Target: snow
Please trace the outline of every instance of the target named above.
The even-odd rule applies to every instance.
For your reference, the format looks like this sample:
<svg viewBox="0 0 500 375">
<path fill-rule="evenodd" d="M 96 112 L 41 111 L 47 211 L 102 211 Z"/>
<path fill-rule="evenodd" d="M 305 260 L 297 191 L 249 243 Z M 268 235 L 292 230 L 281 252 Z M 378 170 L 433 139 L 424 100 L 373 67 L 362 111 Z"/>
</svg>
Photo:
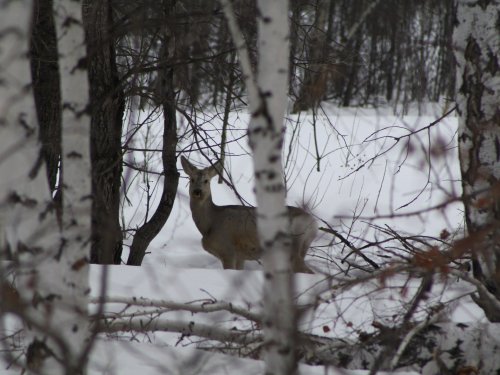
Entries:
<svg viewBox="0 0 500 375">
<path fill-rule="evenodd" d="M 289 116 L 287 139 L 291 139 L 292 126 L 297 128 L 294 138 L 299 138 L 299 144 L 289 153 L 287 144 L 284 149 L 292 156 L 286 167 L 288 195 L 287 204 L 306 205 L 314 214 L 328 221 L 344 216 L 351 216 L 355 209 L 364 216 L 394 214 L 398 208 L 406 204 L 420 194 L 415 204 L 398 210 L 399 215 L 435 205 L 460 194 L 458 159 L 454 137 L 456 130 L 456 117 L 450 117 L 431 129 L 433 152 L 437 154 L 429 169 L 426 160 L 427 132 L 422 132 L 411 138 L 409 155 L 406 154 L 407 139 L 402 139 L 384 156 L 372 162 L 370 157 L 385 152 L 395 143 L 394 138 L 407 135 L 410 130 L 424 127 L 441 115 L 441 111 L 424 116 L 410 115 L 402 118 L 376 110 L 360 109 L 341 109 L 327 106 L 326 115 L 317 115 L 316 122 L 318 149 L 321 156 L 320 171 L 316 172 L 314 135 L 312 115 Z M 170 220 L 154 243 L 152 254 L 146 257 L 145 261 L 154 263 L 176 261 L 170 254 L 179 251 L 178 243 L 196 242 L 200 237 L 190 217 L 188 201 L 187 180 L 181 171 L 178 198 Z M 248 204 L 255 205 L 252 176 L 253 170 L 246 139 L 227 143 L 228 153 L 234 155 L 227 159 L 226 169 L 230 174 L 238 192 Z M 443 229 L 454 230 L 461 225 L 461 204 L 454 204 L 438 215 L 434 212 L 422 214 L 418 217 L 398 217 L 397 227 L 412 233 L 436 235 Z M 213 179 L 212 184 L 212 196 L 217 205 L 241 203 L 227 185 L 220 185 Z M 241 112 L 230 116 L 230 135 L 236 140 L 245 133 L 248 116 Z M 207 114 L 199 123 L 215 118 L 203 127 L 209 133 L 221 129 L 215 115 Z M 207 166 L 207 160 L 197 152 L 186 155 L 199 166 Z M 126 222 L 132 227 L 141 222 L 142 218 L 137 212 L 133 219 Z M 130 218 L 137 209 L 136 205 L 125 208 L 125 217 Z M 363 212 L 359 211 L 359 200 L 367 202 Z M 167 249 L 168 240 L 168 250 L 159 253 L 157 249 Z M 150 147 L 157 148 L 153 142 Z"/>
<path fill-rule="evenodd" d="M 124 374 L 124 368 L 130 374 L 157 374 L 188 375 L 211 374 L 216 375 L 239 374 L 262 374 L 264 370 L 264 365 L 262 361 L 238 358 L 217 353 L 211 353 L 189 348 L 175 348 L 161 347 L 149 344 L 131 344 L 127 342 L 115 341 L 110 343 L 99 341 L 95 350 L 102 355 L 101 361 L 97 360 L 90 364 L 90 375 L 97 374 L 107 375 Z M 300 364 L 299 369 L 299 374 L 308 375 L 366 375 L 367 371 L 359 371 L 339 370 L 331 367 L 327 368 Z M 405 372 L 393 372 L 394 375 L 412 375 L 417 373 Z M 379 372 L 378 375 L 385 375 L 387 372 Z"/>
<path fill-rule="evenodd" d="M 364 244 L 356 237 L 375 238 L 376 233 L 368 224 L 389 225 L 405 233 L 438 236 L 445 229 L 453 235 L 462 224 L 462 206 L 454 202 L 437 211 L 426 211 L 413 215 L 403 214 L 425 210 L 460 195 L 459 171 L 455 137 L 457 122 L 453 114 L 434 126 L 408 138 L 409 131 L 424 128 L 445 112 L 441 105 L 429 105 L 421 116 L 415 109 L 403 117 L 388 110 L 341 108 L 325 104 L 324 113 L 319 113 L 314 120 L 311 114 L 289 115 L 286 140 L 298 139 L 295 147 L 285 146 L 284 161 L 290 156 L 287 168 L 288 204 L 305 205 L 319 218 L 339 229 L 351 227 L 349 239 L 356 245 Z M 256 262 L 246 262 L 244 271 L 223 270 L 220 261 L 202 249 L 201 238 L 190 216 L 187 179 L 181 170 L 178 196 L 171 217 L 158 237 L 153 241 L 142 267 L 112 266 L 91 266 L 91 292 L 98 298 L 103 278 L 107 279 L 106 296 L 160 299 L 185 303 L 207 300 L 226 301 L 256 312 L 260 311 L 262 280 L 261 266 Z M 348 267 L 339 261 L 349 253 L 340 243 L 328 248 L 331 237 L 323 233 L 316 240 L 307 261 L 318 273 L 314 275 L 296 274 L 296 292 L 299 304 L 318 304 L 301 317 L 300 328 L 307 332 L 329 337 L 353 338 L 359 331 L 374 332 L 373 320 L 395 325 L 394 317 L 418 288 L 420 280 L 402 275 L 383 281 L 376 279 L 337 291 L 336 284 Z M 201 341 L 175 333 L 124 334 L 100 337 L 92 354 L 89 374 L 191 374 L 263 373 L 262 361 L 206 352 L 195 348 Z M 246 129 L 248 115 L 240 111 L 231 115 L 230 138 L 237 140 L 228 144 L 227 169 L 240 195 L 251 204 L 255 204 L 252 181 L 253 170 L 245 139 L 239 139 Z M 481 311 L 466 295 L 472 289 L 461 281 L 452 281 L 437 280 L 428 301 L 429 305 L 442 302 L 448 304 L 447 316 L 454 322 L 477 322 L 485 319 Z M 196 313 L 169 311 L 163 317 L 168 319 L 194 321 L 220 327 L 249 327 L 251 323 L 242 319 L 231 320 L 226 312 Z M 126 181 L 132 184 L 128 197 L 133 205 L 124 205 L 125 224 L 130 228 L 144 221 L 144 180 L 130 178 Z M 225 185 L 220 185 L 212 180 L 212 195 L 217 204 L 240 204 L 234 193 Z M 301 374 L 367 374 L 367 371 L 338 371 L 332 368 L 301 365 Z M 153 122 L 149 127 L 149 137 L 136 140 L 135 145 L 156 148 L 161 139 L 153 137 L 158 128 Z M 212 119 L 203 126 L 208 130 L 219 130 L 220 124 L 217 114 L 206 114 L 205 120 Z M 109 303 L 106 313 L 131 312 L 135 308 Z M 199 153 L 183 154 L 199 166 L 207 166 L 207 160 Z M 380 262 L 392 254 L 374 250 L 365 254 Z M 139 164 L 145 159 L 140 153 L 125 156 Z M 149 169 L 157 169 L 158 154 L 149 158 Z M 178 149 L 182 149 L 190 141 L 184 133 Z M 322 156 L 319 173 L 315 161 L 316 153 Z M 429 140 L 433 159 L 431 165 L 427 161 Z M 155 175 L 149 175 L 150 186 L 158 186 Z M 161 189 L 152 189 L 153 202 Z M 422 318 L 427 312 L 423 309 L 415 315 Z M 381 158 L 371 159 L 376 154 L 382 154 Z M 359 217 L 352 225 L 353 216 Z"/>
<path fill-rule="evenodd" d="M 95 345 L 93 354 L 89 364 L 88 375 L 118 375 L 137 374 L 150 375 L 154 374 L 183 375 L 200 375 L 205 374 L 216 375 L 239 374 L 255 375 L 263 373 L 264 365 L 262 361 L 209 352 L 191 348 L 175 348 L 145 343 L 115 340 L 111 341 L 98 339 Z M 368 371 L 356 370 L 341 370 L 331 367 L 310 366 L 303 364 L 299 364 L 299 374 L 308 375 L 367 375 Z M 2 369 L 1 375 L 19 375 L 19 369 L 12 368 L 10 369 Z M 397 371 L 389 374 L 396 375 L 414 375 L 418 373 Z M 385 375 L 390 373 L 384 372 L 378 372 L 379 375 Z"/>
<path fill-rule="evenodd" d="M 287 140 L 298 139 L 298 145 L 283 156 L 291 155 L 287 166 L 288 204 L 305 205 L 319 218 L 335 223 L 345 222 L 354 212 L 367 217 L 417 211 L 433 206 L 460 194 L 458 159 L 455 145 L 456 117 L 450 116 L 437 125 L 410 138 L 394 139 L 407 135 L 412 130 L 423 128 L 441 116 L 444 110 L 436 105 L 426 109 L 427 115 L 419 115 L 416 110 L 403 117 L 386 110 L 343 108 L 326 105 L 324 114 L 318 114 L 315 119 L 317 149 L 321 156 L 320 171 L 316 172 L 313 116 L 304 114 L 288 116 Z M 258 312 L 262 286 L 261 266 L 256 262 L 246 262 L 244 271 L 221 270 L 221 261 L 201 249 L 201 237 L 190 217 L 187 179 L 181 178 L 177 200 L 170 219 L 158 238 L 153 241 L 151 251 L 145 258 L 142 268 L 114 267 L 109 268 L 109 296 L 133 296 L 183 302 L 206 300 L 228 301 Z M 313 275 L 297 275 L 297 293 L 300 297 L 299 304 L 313 303 L 320 296 L 322 301 L 317 308 L 302 317 L 300 324 L 302 330 L 330 337 L 351 337 L 359 329 L 370 331 L 373 318 L 389 323 L 392 317 L 418 286 L 418 280 L 393 279 L 393 287 L 383 287 L 376 281 L 352 287 L 348 292 L 336 295 L 332 290 L 332 280 L 321 274 Z M 444 228 L 452 233 L 462 224 L 461 204 L 454 203 L 441 211 L 388 219 L 383 222 L 410 233 L 437 236 Z M 226 167 L 240 195 L 250 204 L 255 204 L 252 181 L 253 170 L 247 144 L 244 139 L 228 143 L 228 154 L 234 155 L 226 160 Z M 166 315 L 172 319 L 194 319 L 198 322 L 223 326 L 227 324 L 244 328 L 249 322 L 228 322 L 226 313 L 197 314 L 175 311 Z M 449 314 L 455 321 L 474 321 L 483 315 L 470 299 L 464 298 L 452 304 Z M 179 333 L 161 333 L 147 336 L 147 340 L 182 355 L 172 345 L 193 347 L 188 338 L 179 341 Z M 442 285 L 433 291 L 433 300 L 446 302 L 471 291 L 461 283 Z M 235 194 L 225 185 L 217 184 L 215 178 L 212 182 L 212 195 L 216 204 L 241 204 Z M 239 139 L 245 132 L 249 117 L 244 111 L 230 115 L 230 138 Z M 330 273 L 339 271 L 335 264 L 319 260 L 318 251 L 307 259 L 311 266 Z M 216 113 L 208 113 L 200 121 L 206 120 L 205 129 L 218 131 L 220 124 Z M 257 373 L 262 372 L 262 363 L 242 359 L 239 365 Z M 131 224 L 139 222 L 141 210 L 135 206 L 125 209 Z M 196 152 L 186 155 L 199 166 L 207 166 L 207 160 Z M 435 156 L 431 167 L 426 160 L 426 149 L 430 138 Z M 224 374 L 224 367 L 240 360 L 218 357 L 221 362 L 216 367 Z M 369 234 L 365 223 L 355 223 L 352 231 L 358 234 Z M 92 268 L 93 291 L 99 286 L 98 267 Z M 336 248 L 327 250 L 327 259 L 337 259 Z M 324 235 L 316 240 L 316 246 L 323 245 L 330 240 Z M 401 286 L 405 281 L 410 292 L 404 297 Z M 323 368 L 308 368 L 307 373 L 325 372 Z M 387 155 L 370 162 L 371 157 L 387 151 Z M 415 203 L 395 211 L 417 197 Z M 325 334 L 324 326 L 329 326 L 329 332 Z M 411 150 L 405 155 L 408 142 Z M 154 142 L 147 145 L 156 148 Z"/>
</svg>

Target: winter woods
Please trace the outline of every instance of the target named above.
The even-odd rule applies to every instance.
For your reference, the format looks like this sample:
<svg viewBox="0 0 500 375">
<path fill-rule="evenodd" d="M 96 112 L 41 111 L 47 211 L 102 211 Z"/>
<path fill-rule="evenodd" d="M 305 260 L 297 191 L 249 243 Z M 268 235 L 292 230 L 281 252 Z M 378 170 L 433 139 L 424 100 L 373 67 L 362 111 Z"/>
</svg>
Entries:
<svg viewBox="0 0 500 375">
<path fill-rule="evenodd" d="M 500 311 L 497 199 L 498 181 L 500 1 L 238 1 L 108 1 L 24 0 L 0 2 L 0 343 L 2 347 L 0 373 L 75 374 L 138 373 L 143 362 L 150 373 L 204 373 L 244 371 L 273 374 L 402 371 L 427 374 L 495 373 L 500 369 L 498 331 Z M 238 270 L 222 269 L 194 225 L 188 201 L 188 175 L 181 169 L 180 155 L 197 167 L 217 164 L 222 184 L 211 184 L 215 204 L 255 206 L 259 241 L 255 257 Z M 313 215 L 320 229 L 304 260 L 313 273 L 292 272 L 293 235 L 286 205 L 296 206 Z M 103 354 L 116 349 L 117 355 Z"/>
</svg>

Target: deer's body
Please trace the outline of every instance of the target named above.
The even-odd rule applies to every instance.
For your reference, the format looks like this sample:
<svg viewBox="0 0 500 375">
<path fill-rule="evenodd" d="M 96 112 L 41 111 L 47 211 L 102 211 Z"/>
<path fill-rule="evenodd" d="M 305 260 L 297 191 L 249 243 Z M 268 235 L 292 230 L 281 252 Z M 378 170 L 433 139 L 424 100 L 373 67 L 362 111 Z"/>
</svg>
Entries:
<svg viewBox="0 0 500 375">
<path fill-rule="evenodd" d="M 261 255 L 257 233 L 255 208 L 238 205 L 219 206 L 214 204 L 211 196 L 210 181 L 217 173 L 218 165 L 199 170 L 182 157 L 181 161 L 184 171 L 190 176 L 190 205 L 193 219 L 202 236 L 202 245 L 205 250 L 220 259 L 225 269 L 242 269 L 245 260 L 258 260 Z M 312 216 L 300 208 L 288 206 L 291 223 L 290 231 L 292 238 L 292 263 L 294 272 L 312 272 L 305 264 L 304 258 L 309 247 L 316 235 L 317 229 L 316 222 Z"/>
</svg>

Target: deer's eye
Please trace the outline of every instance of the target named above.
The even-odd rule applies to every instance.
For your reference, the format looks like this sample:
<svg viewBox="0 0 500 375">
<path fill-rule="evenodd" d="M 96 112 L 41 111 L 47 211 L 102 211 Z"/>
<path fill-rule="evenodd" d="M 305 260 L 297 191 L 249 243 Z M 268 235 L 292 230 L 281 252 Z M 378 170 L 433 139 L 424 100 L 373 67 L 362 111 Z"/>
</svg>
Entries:
<svg viewBox="0 0 500 375">
<path fill-rule="evenodd" d="M 204 182 L 205 184 L 208 183 L 208 179 L 205 179 Z"/>
</svg>

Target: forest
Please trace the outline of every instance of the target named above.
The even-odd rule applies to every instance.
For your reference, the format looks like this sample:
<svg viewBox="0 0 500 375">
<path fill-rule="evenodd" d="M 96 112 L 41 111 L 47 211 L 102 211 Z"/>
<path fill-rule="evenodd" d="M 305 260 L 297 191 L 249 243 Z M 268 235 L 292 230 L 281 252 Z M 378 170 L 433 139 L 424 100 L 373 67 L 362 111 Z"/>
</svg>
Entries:
<svg viewBox="0 0 500 375">
<path fill-rule="evenodd" d="M 1 0 L 0 5 L 0 367 L 0 374 L 257 374 L 446 374 L 500 374 L 500 140 L 500 0 L 99 0 Z"/>
</svg>

